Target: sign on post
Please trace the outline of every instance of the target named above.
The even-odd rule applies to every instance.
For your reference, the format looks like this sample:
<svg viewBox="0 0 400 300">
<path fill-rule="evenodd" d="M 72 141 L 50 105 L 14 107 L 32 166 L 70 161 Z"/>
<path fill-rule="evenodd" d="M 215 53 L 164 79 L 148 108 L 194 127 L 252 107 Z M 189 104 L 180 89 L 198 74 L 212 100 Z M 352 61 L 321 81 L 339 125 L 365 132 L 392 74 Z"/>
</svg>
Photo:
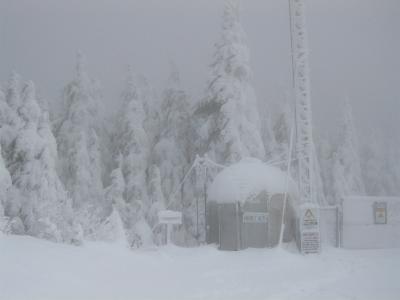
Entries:
<svg viewBox="0 0 400 300">
<path fill-rule="evenodd" d="M 320 240 L 319 217 L 319 211 L 318 207 L 310 206 L 304 206 L 301 210 L 300 229 L 300 233 L 301 239 L 300 243 L 301 247 L 301 252 L 304 254 L 320 253 Z"/>
<path fill-rule="evenodd" d="M 178 225 L 182 224 L 182 213 L 177 211 L 165 210 L 158 212 L 158 216 L 159 224 L 163 224 L 167 225 L 167 236 L 166 241 L 167 239 L 167 244 L 170 244 L 171 238 L 172 229 L 172 225 Z"/>
<path fill-rule="evenodd" d="M 182 213 L 177 211 L 165 210 L 161 211 L 159 211 L 158 214 L 159 223 L 162 224 L 174 224 L 178 225 L 182 224 Z"/>
<path fill-rule="evenodd" d="M 375 202 L 374 205 L 374 218 L 375 224 L 387 224 L 387 203 L 385 202 Z"/>
</svg>

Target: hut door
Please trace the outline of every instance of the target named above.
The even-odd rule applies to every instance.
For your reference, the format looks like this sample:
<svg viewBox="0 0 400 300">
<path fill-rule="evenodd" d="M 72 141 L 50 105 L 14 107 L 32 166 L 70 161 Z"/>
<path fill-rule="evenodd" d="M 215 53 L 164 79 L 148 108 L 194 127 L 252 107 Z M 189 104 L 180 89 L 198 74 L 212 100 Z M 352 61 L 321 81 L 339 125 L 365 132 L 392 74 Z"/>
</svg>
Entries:
<svg viewBox="0 0 400 300">
<path fill-rule="evenodd" d="M 267 247 L 268 243 L 268 215 L 267 211 L 266 202 L 262 203 L 248 203 L 246 204 L 242 213 L 242 248 L 263 248 Z"/>
<path fill-rule="evenodd" d="M 240 247 L 239 232 L 238 228 L 240 228 L 238 212 L 238 208 L 236 203 L 228 203 L 219 205 L 219 217 L 220 235 L 219 233 L 220 241 L 220 250 L 228 250 L 232 251 L 239 250 Z"/>
</svg>

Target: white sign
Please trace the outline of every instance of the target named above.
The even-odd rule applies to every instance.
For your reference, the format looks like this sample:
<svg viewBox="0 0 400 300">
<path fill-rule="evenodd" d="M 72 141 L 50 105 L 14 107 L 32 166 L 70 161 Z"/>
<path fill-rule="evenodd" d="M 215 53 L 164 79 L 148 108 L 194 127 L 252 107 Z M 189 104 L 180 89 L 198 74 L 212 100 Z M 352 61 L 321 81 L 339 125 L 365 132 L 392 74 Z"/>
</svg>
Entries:
<svg viewBox="0 0 400 300">
<path fill-rule="evenodd" d="M 244 212 L 243 217 L 243 223 L 267 223 L 268 221 L 268 215 L 267 213 L 257 212 Z"/>
<path fill-rule="evenodd" d="M 318 216 L 315 208 L 306 208 L 303 213 L 302 225 L 302 229 L 304 230 L 308 230 L 317 229 L 318 227 Z"/>
<path fill-rule="evenodd" d="M 165 210 L 161 211 L 159 211 L 158 214 L 159 223 L 162 224 L 174 224 L 178 225 L 182 224 L 182 213 L 177 211 Z"/>
<path fill-rule="evenodd" d="M 301 245 L 302 249 L 301 249 L 303 254 L 308 254 L 319 253 L 320 251 L 320 236 L 318 231 L 305 231 L 307 232 L 302 232 L 301 239 Z"/>
<path fill-rule="evenodd" d="M 374 205 L 374 216 L 375 224 L 387 224 L 387 203 L 385 202 L 375 202 Z"/>
<path fill-rule="evenodd" d="M 317 207 L 307 206 L 301 210 L 300 236 L 301 238 L 301 252 L 305 254 L 320 253 L 320 241 L 319 218 L 319 211 Z"/>
</svg>

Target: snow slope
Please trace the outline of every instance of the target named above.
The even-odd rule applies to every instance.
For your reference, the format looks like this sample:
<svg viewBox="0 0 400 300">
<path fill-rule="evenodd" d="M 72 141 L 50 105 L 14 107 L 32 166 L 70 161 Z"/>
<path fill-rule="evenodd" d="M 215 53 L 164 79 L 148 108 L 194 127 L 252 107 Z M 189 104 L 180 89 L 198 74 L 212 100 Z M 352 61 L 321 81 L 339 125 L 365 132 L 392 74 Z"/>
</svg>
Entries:
<svg viewBox="0 0 400 300">
<path fill-rule="evenodd" d="M 302 256 L 292 251 L 272 249 L 254 249 L 238 252 L 221 252 L 210 246 L 189 249 L 171 247 L 149 250 L 129 251 L 117 245 L 98 243 L 89 243 L 82 247 L 62 245 L 27 237 L 13 236 L 0 236 L 0 300 L 28 299 L 30 300 L 87 299 L 150 299 L 264 299 L 400 299 L 400 287 L 398 280 L 400 273 L 400 249 L 388 250 L 353 251 L 336 249 L 326 249 L 320 256 Z"/>
</svg>

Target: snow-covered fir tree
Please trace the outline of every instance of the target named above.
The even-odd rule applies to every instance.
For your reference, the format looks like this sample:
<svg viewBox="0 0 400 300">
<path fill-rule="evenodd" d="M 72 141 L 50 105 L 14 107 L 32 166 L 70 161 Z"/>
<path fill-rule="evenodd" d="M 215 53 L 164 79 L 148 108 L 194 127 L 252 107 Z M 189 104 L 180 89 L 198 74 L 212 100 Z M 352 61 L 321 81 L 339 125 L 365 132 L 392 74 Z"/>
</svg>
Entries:
<svg viewBox="0 0 400 300">
<path fill-rule="evenodd" d="M 129 67 L 125 90 L 123 93 L 123 100 L 120 112 L 118 116 L 118 122 L 115 143 L 121 156 L 121 169 L 126 184 L 125 193 L 125 200 L 130 211 L 130 217 L 129 222 L 125 225 L 128 231 L 129 241 L 132 246 L 137 247 L 151 243 L 152 237 L 151 229 L 146 219 L 146 215 L 149 210 L 151 205 L 148 198 L 146 176 L 148 165 L 150 149 L 150 139 L 145 129 L 145 125 L 146 115 L 144 107 L 144 99 L 141 98 L 142 92 L 140 89 L 140 80 L 136 74 Z"/>
<path fill-rule="evenodd" d="M 14 187 L 18 190 L 19 205 L 18 215 L 23 224 L 24 233 L 34 236 L 51 240 L 78 243 L 77 234 L 77 229 L 74 225 L 70 201 L 56 172 L 57 151 L 55 140 L 50 128 L 48 113 L 40 108 L 37 101 L 33 82 L 28 82 L 23 89 L 21 104 L 17 112 L 23 126 L 19 128 L 10 149 L 12 154 L 8 162 L 8 166 Z"/>
<path fill-rule="evenodd" d="M 257 103 L 254 91 L 251 85 L 252 74 L 249 63 L 250 58 L 245 36 L 240 20 L 240 11 L 238 1 L 226 1 L 223 17 L 222 33 L 219 41 L 216 45 L 216 49 L 206 96 L 195 112 L 197 118 L 198 134 L 201 142 L 200 149 L 202 153 L 208 153 L 209 157 L 219 163 L 226 164 L 234 163 L 245 157 L 265 158 L 265 151 L 260 132 L 260 119 L 258 114 Z"/>
<path fill-rule="evenodd" d="M 117 242 L 124 246 L 129 246 L 128 241 L 125 229 L 125 225 L 128 221 L 129 217 L 128 213 L 129 211 L 125 202 L 124 196 L 125 188 L 125 183 L 120 165 L 122 161 L 122 157 L 119 157 L 118 162 L 118 166 L 112 171 L 110 176 L 111 184 L 106 188 L 105 193 L 105 197 L 106 201 L 112 208 L 111 214 L 103 224 L 103 231 L 104 235 L 103 239 Z"/>
<path fill-rule="evenodd" d="M 397 173 L 398 164 L 392 162 L 397 160 L 396 149 L 395 143 L 391 142 L 386 142 L 381 134 L 376 129 L 372 129 L 362 148 L 361 162 L 363 179 L 364 181 L 367 194 L 371 196 L 391 196 L 399 194 L 400 192 L 399 186 L 400 180 Z"/>
<path fill-rule="evenodd" d="M 320 174 L 322 182 L 323 190 L 328 204 L 332 205 L 336 204 L 334 187 L 333 168 L 334 147 L 332 143 L 329 139 L 320 137 L 318 143 L 316 143 L 317 148 L 316 153 L 317 158 L 320 163 Z"/>
<path fill-rule="evenodd" d="M 181 209 L 183 193 L 177 193 L 177 195 L 172 195 L 175 191 L 189 167 L 190 161 L 193 159 L 189 150 L 190 138 L 188 128 L 189 128 L 190 114 L 189 97 L 182 88 L 180 83 L 179 72 L 174 66 L 168 81 L 168 87 L 163 94 L 160 113 L 160 131 L 159 136 L 153 150 L 152 159 L 154 163 L 158 166 L 162 180 L 162 190 L 166 198 L 175 197 L 176 199 L 169 200 L 178 200 Z"/>
<path fill-rule="evenodd" d="M 353 195 L 365 195 L 365 190 L 364 183 L 362 179 L 360 157 L 360 153 L 358 143 L 358 139 L 354 123 L 352 109 L 349 100 L 345 100 L 343 124 L 338 145 L 333 157 L 333 172 L 335 192 L 335 197 L 336 201 L 339 201 L 341 197 Z"/>
<path fill-rule="evenodd" d="M 63 93 L 65 110 L 62 118 L 57 130 L 57 139 L 60 158 L 59 170 L 61 178 L 73 200 L 73 208 L 78 213 L 80 222 L 87 238 L 96 238 L 96 228 L 98 225 L 110 211 L 111 207 L 106 207 L 103 195 L 102 172 L 102 165 L 100 149 L 99 132 L 98 106 L 100 101 L 99 88 L 96 81 L 93 80 L 88 76 L 82 55 L 78 52 L 75 78 L 66 86 Z"/>
<path fill-rule="evenodd" d="M 21 86 L 22 86 L 20 77 L 17 73 L 13 72 L 9 80 L 5 89 L 6 93 L 0 92 L 0 140 L 2 157 L 7 168 L 12 161 L 13 157 L 14 143 L 19 131 L 23 124 L 22 120 L 18 115 L 17 110 L 21 103 Z M 21 199 L 18 191 L 14 186 L 10 186 L 6 197 L 3 202 L 4 213 L 7 219 L 7 231 L 14 234 L 24 234 L 25 230 L 20 216 L 21 204 Z"/>
<path fill-rule="evenodd" d="M 148 137 L 150 145 L 154 147 L 155 140 L 160 130 L 160 107 L 161 103 L 156 91 L 152 86 L 147 78 L 142 74 L 135 74 L 135 84 L 137 88 L 138 98 L 142 101 L 144 113 L 143 127 Z M 133 72 L 131 68 L 131 72 Z"/>
<path fill-rule="evenodd" d="M 4 207 L 9 199 L 10 190 L 12 186 L 11 176 L 10 175 L 6 167 L 0 150 L 0 232 L 7 231 L 6 227 L 8 222 L 8 218 L 6 218 L 5 211 Z M 4 98 L 2 98 L 2 93 L 0 90 L 0 101 L 4 101 Z"/>
</svg>

